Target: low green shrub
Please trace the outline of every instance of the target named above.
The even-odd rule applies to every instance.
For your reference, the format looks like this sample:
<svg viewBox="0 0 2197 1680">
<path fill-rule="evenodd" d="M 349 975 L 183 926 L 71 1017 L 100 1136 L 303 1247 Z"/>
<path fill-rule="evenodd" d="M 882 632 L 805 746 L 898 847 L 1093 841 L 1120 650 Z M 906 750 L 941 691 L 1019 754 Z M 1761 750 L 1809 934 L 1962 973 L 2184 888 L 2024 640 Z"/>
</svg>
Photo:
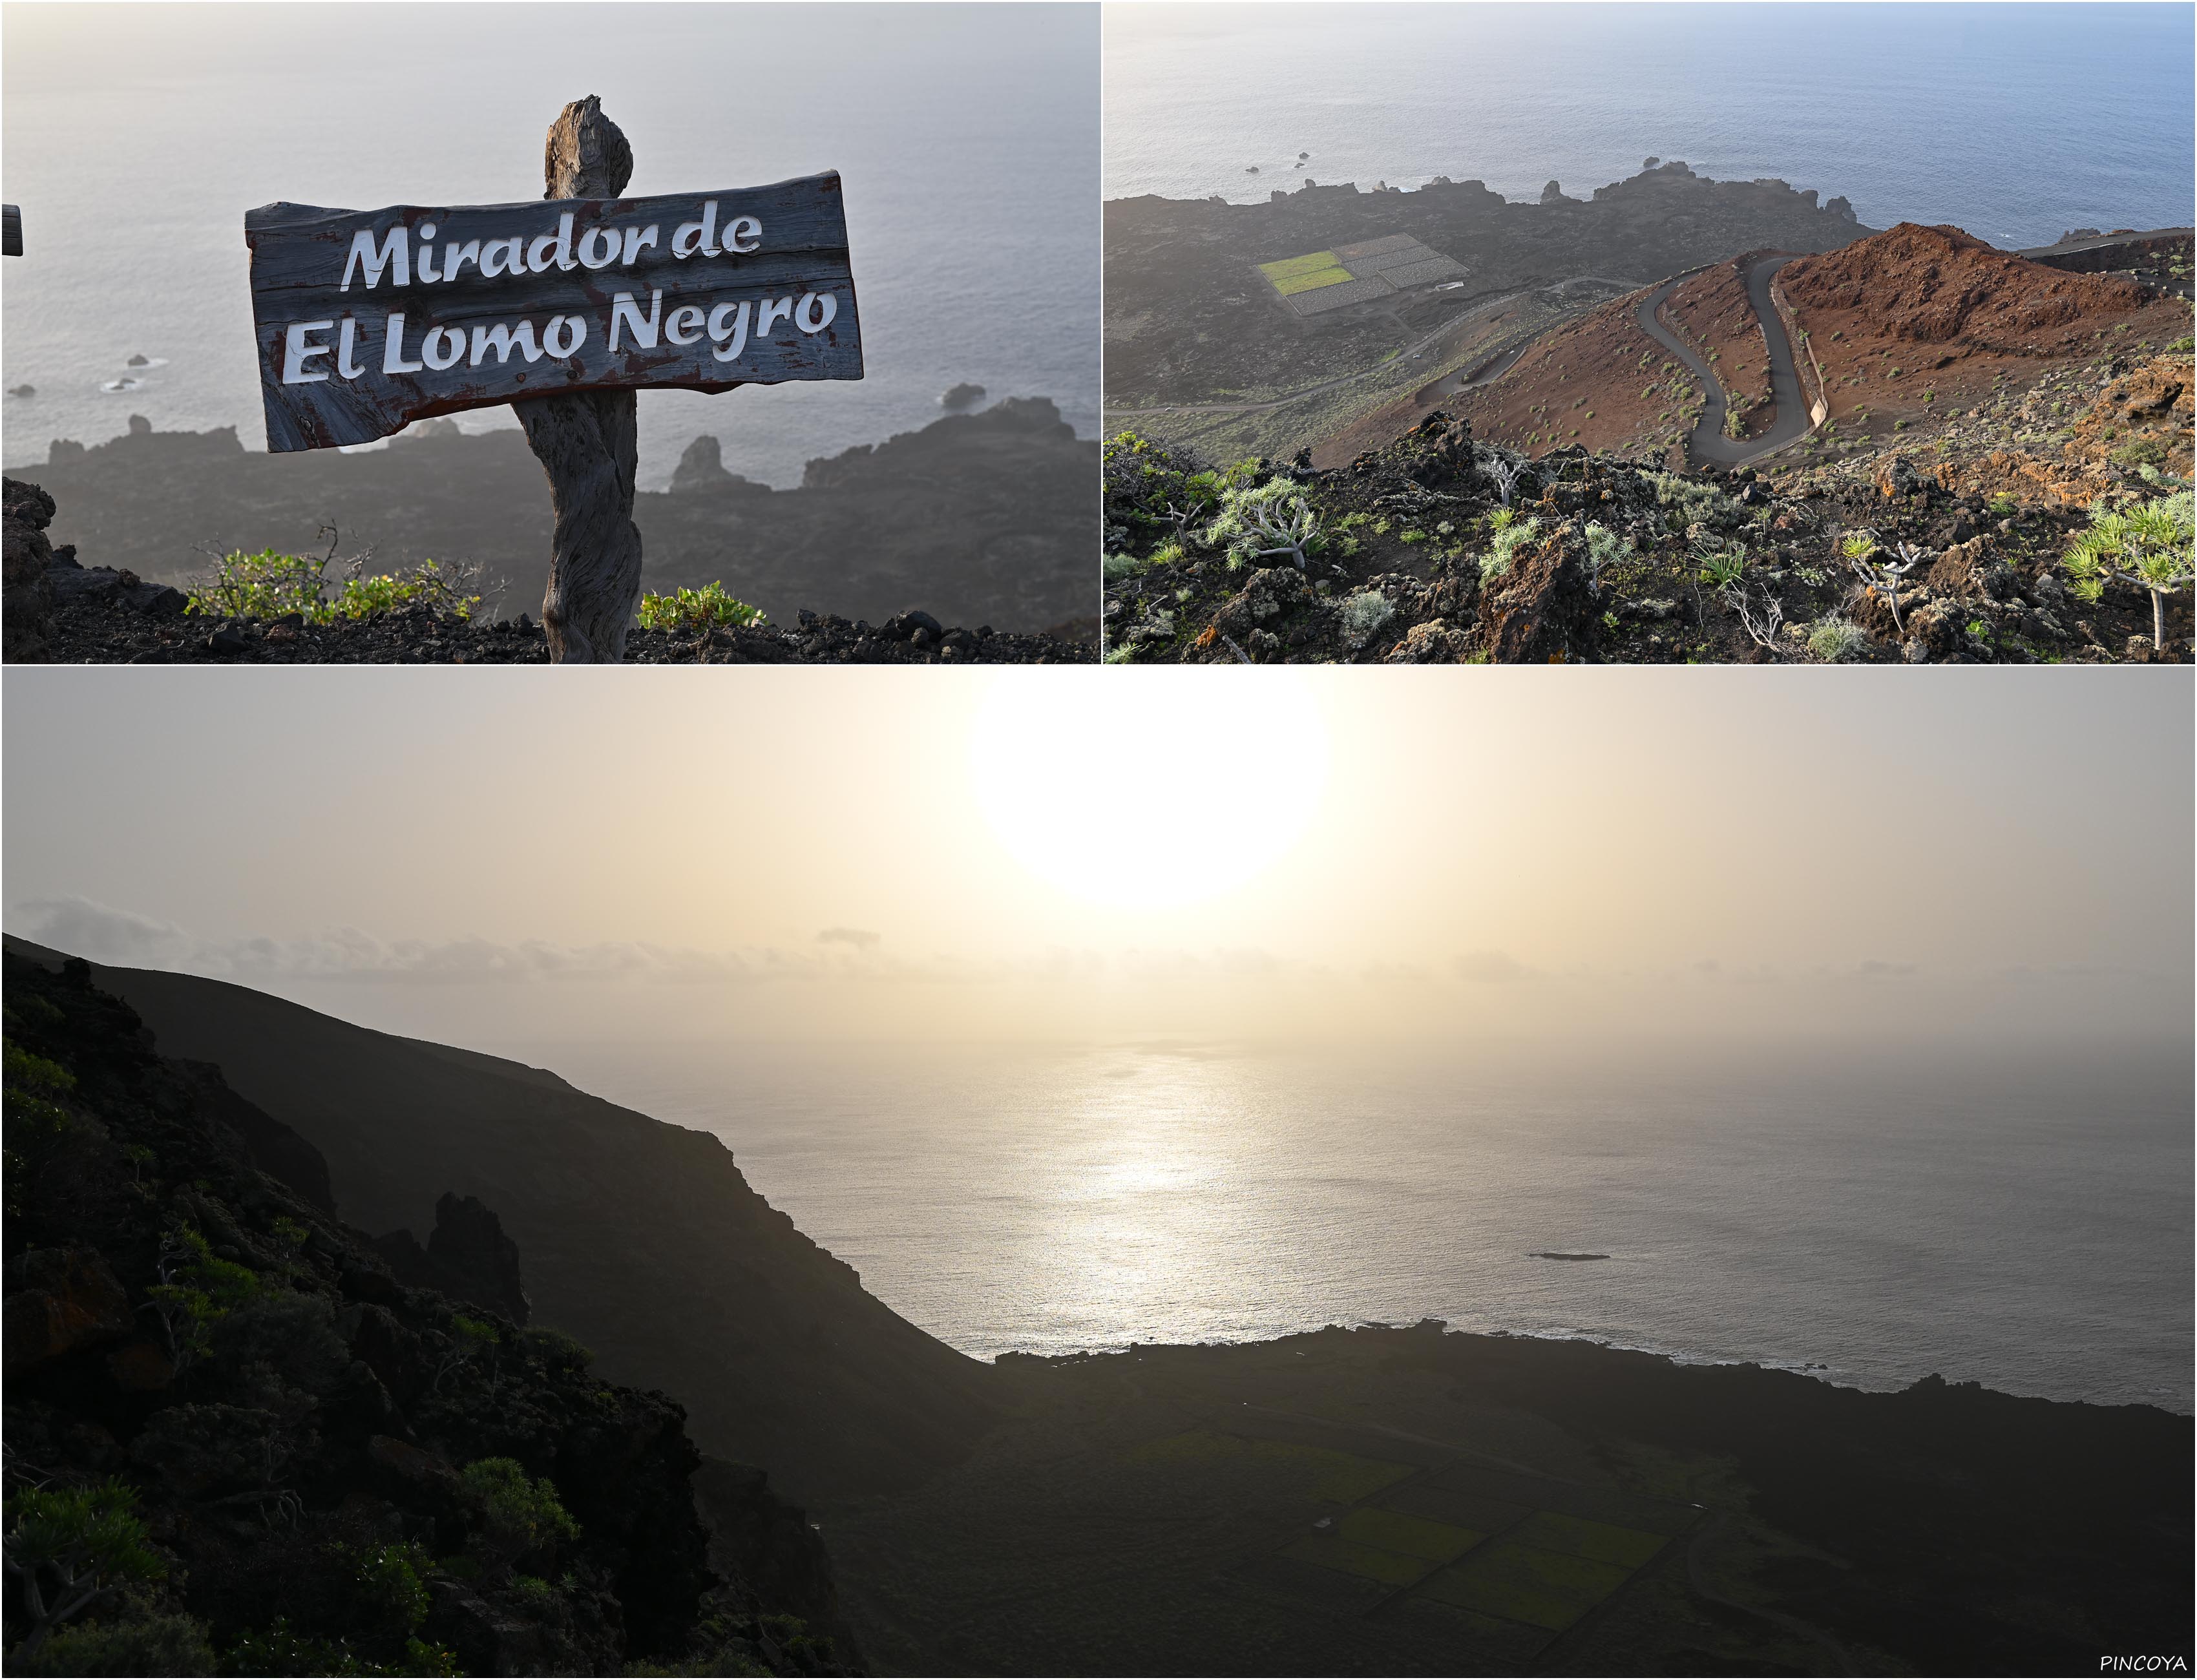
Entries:
<svg viewBox="0 0 2197 1680">
<path fill-rule="evenodd" d="M 476 1539 L 489 1566 L 500 1571 L 526 1554 L 552 1549 L 558 1542 L 578 1538 L 579 1529 L 558 1498 L 554 1484 L 546 1478 L 530 1480 L 519 1462 L 504 1457 L 474 1461 L 460 1474 L 461 1493 L 477 1515 Z"/>
<path fill-rule="evenodd" d="M 255 555 L 234 551 L 217 559 L 210 573 L 187 590 L 187 611 L 194 616 L 275 620 L 295 613 L 309 623 L 325 624 L 423 607 L 465 620 L 482 605 L 479 594 L 466 593 L 473 574 L 470 567 L 448 574 L 432 559 L 404 571 L 368 574 L 361 567 L 331 589 L 326 572 L 333 553 L 317 559 L 264 550 Z"/>
<path fill-rule="evenodd" d="M 19 1654 L 9 1660 L 9 1672 L 28 1676 L 209 1677 L 220 1671 L 204 1625 L 187 1615 L 166 1613 L 102 1618 L 63 1627 L 27 1656 Z M 297 1669 L 266 1672 L 327 1671 Z"/>
<path fill-rule="evenodd" d="M 713 581 L 699 589 L 679 588 L 672 594 L 648 594 L 642 595 L 638 610 L 639 621 L 643 629 L 671 632 L 695 632 L 718 629 L 750 628 L 768 622 L 763 611 L 732 596 L 719 582 Z"/>
</svg>

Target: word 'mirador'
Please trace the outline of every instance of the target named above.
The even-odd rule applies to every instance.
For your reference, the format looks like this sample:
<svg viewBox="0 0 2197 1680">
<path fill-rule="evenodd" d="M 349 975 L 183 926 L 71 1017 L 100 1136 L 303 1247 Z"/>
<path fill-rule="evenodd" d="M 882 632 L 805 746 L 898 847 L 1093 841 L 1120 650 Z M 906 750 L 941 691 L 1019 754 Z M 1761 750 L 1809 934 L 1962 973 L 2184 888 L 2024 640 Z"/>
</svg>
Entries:
<svg viewBox="0 0 2197 1680">
<path fill-rule="evenodd" d="M 415 252 L 410 226 L 401 223 L 387 229 L 378 240 L 373 229 L 360 229 L 353 235 L 339 289 L 348 292 L 357 276 L 369 291 L 380 286 L 386 275 L 394 287 L 446 283 L 459 280 L 468 264 L 484 279 L 577 269 L 596 270 L 634 265 L 642 251 L 660 248 L 661 223 L 596 225 L 573 240 L 574 214 L 565 211 L 554 232 L 446 242 L 438 253 L 436 223 L 421 222 Z M 762 247 L 762 228 L 759 218 L 744 214 L 717 229 L 718 202 L 706 200 L 700 218 L 675 227 L 668 250 L 674 260 L 752 254 Z"/>
</svg>

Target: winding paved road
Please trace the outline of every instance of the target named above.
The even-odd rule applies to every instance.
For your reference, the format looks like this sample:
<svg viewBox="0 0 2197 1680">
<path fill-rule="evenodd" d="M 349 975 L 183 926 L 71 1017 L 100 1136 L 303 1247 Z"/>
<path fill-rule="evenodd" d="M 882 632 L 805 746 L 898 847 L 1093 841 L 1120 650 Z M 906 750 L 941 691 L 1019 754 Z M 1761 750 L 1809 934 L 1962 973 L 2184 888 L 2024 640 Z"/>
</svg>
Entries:
<svg viewBox="0 0 2197 1680">
<path fill-rule="evenodd" d="M 1788 444 L 1810 430 L 1810 404 L 1806 397 L 1788 336 L 1770 298 L 1770 281 L 1792 257 L 1766 258 L 1747 272 L 1748 296 L 1760 322 L 1768 350 L 1776 420 L 1769 431 L 1758 437 L 1736 441 L 1723 435 L 1727 403 L 1721 384 L 1703 356 L 1663 326 L 1655 315 L 1662 302 L 1694 273 L 1677 276 L 1655 289 L 1636 307 L 1638 322 L 1644 331 L 1678 357 L 1696 378 L 1705 394 L 1705 409 L 1689 439 L 1689 455 L 1696 462 L 1710 461 L 1736 466 Z"/>
</svg>

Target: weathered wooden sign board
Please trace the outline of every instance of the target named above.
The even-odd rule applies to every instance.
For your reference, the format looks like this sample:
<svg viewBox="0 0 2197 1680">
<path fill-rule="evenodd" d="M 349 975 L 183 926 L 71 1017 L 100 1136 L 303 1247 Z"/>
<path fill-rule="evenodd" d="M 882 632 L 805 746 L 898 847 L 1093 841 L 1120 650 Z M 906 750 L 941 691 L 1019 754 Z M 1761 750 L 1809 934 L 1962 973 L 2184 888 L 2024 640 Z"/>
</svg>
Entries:
<svg viewBox="0 0 2197 1680">
<path fill-rule="evenodd" d="M 270 452 L 369 443 L 426 417 L 565 392 L 665 387 L 722 392 L 745 384 L 862 378 L 862 355 L 839 176 L 832 171 L 757 188 L 641 198 L 569 198 L 484 206 L 397 206 L 366 213 L 276 202 L 246 214 L 252 292 Z"/>
</svg>

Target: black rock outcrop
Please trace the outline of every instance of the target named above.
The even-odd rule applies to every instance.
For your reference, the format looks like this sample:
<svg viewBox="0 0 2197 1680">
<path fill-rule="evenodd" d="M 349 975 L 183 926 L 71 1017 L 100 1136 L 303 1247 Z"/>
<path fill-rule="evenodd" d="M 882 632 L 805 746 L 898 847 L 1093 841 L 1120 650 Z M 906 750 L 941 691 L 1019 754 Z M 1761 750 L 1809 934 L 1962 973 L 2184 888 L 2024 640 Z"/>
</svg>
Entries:
<svg viewBox="0 0 2197 1680">
<path fill-rule="evenodd" d="M 834 1612 L 827 1564 L 800 1513 L 779 1503 L 759 1473 L 715 1473 L 706 1521 L 689 1481 L 702 1461 L 670 1398 L 600 1381 L 580 1343 L 393 1277 L 356 1231 L 312 1194 L 329 1176 L 310 1144 L 226 1087 L 216 1069 L 163 1058 L 130 1008 L 94 987 L 88 965 L 38 963 L 8 953 L 6 1470 L 9 1522 L 9 1669 L 14 1672 L 139 1674 L 354 1672 L 621 1673 L 635 1660 L 700 1666 L 671 1672 L 838 1671 L 829 1651 L 783 1613 Z M 444 1197 L 437 1264 L 517 1290 L 517 1254 L 478 1200 Z M 87 1597 L 86 1546 L 105 1561 Z"/>
</svg>

